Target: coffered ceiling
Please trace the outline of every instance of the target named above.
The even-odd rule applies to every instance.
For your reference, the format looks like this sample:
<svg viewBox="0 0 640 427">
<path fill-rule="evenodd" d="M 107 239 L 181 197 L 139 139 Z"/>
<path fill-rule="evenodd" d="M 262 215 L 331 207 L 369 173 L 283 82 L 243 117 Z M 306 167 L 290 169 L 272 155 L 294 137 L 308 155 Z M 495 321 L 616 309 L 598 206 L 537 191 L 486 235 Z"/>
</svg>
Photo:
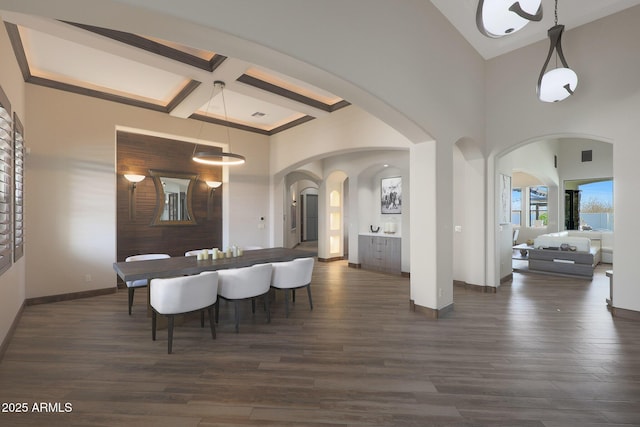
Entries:
<svg viewBox="0 0 640 427">
<path fill-rule="evenodd" d="M 3 13 L 3 18 L 24 78 L 27 82 L 163 112 L 182 118 L 189 117 L 214 123 L 227 123 L 233 127 L 269 135 L 322 116 L 348 105 L 346 101 L 319 88 L 259 66 L 213 52 L 199 50 L 167 41 L 107 29 L 13 13 Z M 224 82 L 224 90 L 213 83 L 218 81 Z"/>
</svg>

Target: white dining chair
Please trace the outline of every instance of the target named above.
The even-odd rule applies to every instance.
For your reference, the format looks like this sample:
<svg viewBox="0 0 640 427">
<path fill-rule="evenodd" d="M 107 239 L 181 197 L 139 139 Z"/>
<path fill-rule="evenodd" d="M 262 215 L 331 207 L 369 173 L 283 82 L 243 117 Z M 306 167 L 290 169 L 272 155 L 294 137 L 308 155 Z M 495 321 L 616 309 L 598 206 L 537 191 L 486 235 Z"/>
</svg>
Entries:
<svg viewBox="0 0 640 427">
<path fill-rule="evenodd" d="M 284 262 L 277 262 L 272 264 L 273 268 L 271 283 L 271 287 L 275 289 L 283 290 L 285 295 L 285 313 L 287 318 L 289 314 L 289 291 L 291 290 L 293 294 L 293 302 L 295 302 L 295 289 L 306 287 L 309 301 L 310 309 L 313 310 L 313 305 L 311 291 L 311 280 L 314 263 L 314 258 L 308 257 L 306 258 L 299 258 L 292 261 Z"/>
<path fill-rule="evenodd" d="M 175 315 L 199 311 L 201 316 L 201 326 L 204 327 L 204 310 L 208 311 L 212 338 L 216 339 L 213 308 L 217 302 L 218 284 L 218 272 L 210 271 L 196 275 L 167 278 L 152 279 L 150 283 L 150 303 L 152 310 L 152 339 L 156 341 L 157 314 L 163 315 L 168 318 L 168 354 L 172 353 L 174 322 Z"/>
<path fill-rule="evenodd" d="M 148 279 L 140 279 L 142 280 L 127 281 L 126 285 L 128 289 L 128 309 L 129 315 L 131 315 L 135 289 L 148 286 Z M 124 260 L 127 262 L 141 261 L 145 260 L 162 259 L 170 258 L 170 255 L 164 254 L 155 253 L 153 254 L 145 254 L 129 256 Z"/>
<path fill-rule="evenodd" d="M 272 268 L 271 264 L 258 264 L 254 266 L 223 270 L 218 270 L 219 278 L 218 295 L 220 298 L 234 302 L 235 326 L 236 334 L 239 330 L 239 321 L 240 317 L 239 306 L 239 301 L 244 300 L 251 299 L 252 303 L 252 310 L 255 314 L 255 297 L 264 296 L 265 304 L 265 308 L 267 312 L 267 322 L 270 323 L 270 311 L 268 297 L 270 286 L 272 272 Z M 216 323 L 219 319 L 219 302 L 216 306 Z"/>
</svg>

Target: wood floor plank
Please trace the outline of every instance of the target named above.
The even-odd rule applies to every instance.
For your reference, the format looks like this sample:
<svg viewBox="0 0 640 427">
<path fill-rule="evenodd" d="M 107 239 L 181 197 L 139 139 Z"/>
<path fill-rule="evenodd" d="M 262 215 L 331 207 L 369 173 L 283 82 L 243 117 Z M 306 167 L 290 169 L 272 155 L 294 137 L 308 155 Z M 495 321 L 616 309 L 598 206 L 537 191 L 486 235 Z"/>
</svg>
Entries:
<svg viewBox="0 0 640 427">
<path fill-rule="evenodd" d="M 207 328 L 201 328 L 198 316 L 189 316 L 175 329 L 173 355 L 166 354 L 167 334 L 160 330 L 157 341 L 152 341 L 144 300 L 135 301 L 132 317 L 127 314 L 127 292 L 26 307 L 0 365 L 0 402 L 71 403 L 72 413 L 0 413 L 0 426 L 313 426 L 440 426 L 463 427 L 492 426 L 543 427 L 640 425 L 640 345 L 637 322 L 612 317 L 607 310 L 608 281 L 603 271 L 611 266 L 599 266 L 592 280 L 517 273 L 494 294 L 454 286 L 454 311 L 435 321 L 409 310 L 409 279 L 349 268 L 346 262 L 316 263 L 312 284 L 314 310 L 310 310 L 304 292 L 291 307 L 286 318 L 282 293 L 272 303 L 272 321 L 268 324 L 261 302 L 253 315 L 249 304 L 242 306 L 239 334 L 235 334 L 233 305 L 222 303 L 216 341 Z"/>
</svg>

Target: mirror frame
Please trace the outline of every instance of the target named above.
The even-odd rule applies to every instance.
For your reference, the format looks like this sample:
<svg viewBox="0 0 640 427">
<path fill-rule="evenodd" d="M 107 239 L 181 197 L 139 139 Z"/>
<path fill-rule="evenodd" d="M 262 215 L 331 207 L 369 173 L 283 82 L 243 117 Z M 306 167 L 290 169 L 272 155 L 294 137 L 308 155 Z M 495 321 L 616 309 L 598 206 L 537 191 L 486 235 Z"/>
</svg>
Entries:
<svg viewBox="0 0 640 427">
<path fill-rule="evenodd" d="M 169 171 L 149 170 L 149 174 L 153 179 L 156 191 L 156 206 L 153 220 L 151 226 L 172 226 L 197 225 L 193 212 L 192 201 L 194 188 L 197 181 L 198 174 L 178 173 Z M 187 207 L 187 212 L 190 219 L 186 220 L 161 220 L 164 209 L 165 194 L 161 179 L 163 177 L 189 180 L 186 199 Z"/>
</svg>

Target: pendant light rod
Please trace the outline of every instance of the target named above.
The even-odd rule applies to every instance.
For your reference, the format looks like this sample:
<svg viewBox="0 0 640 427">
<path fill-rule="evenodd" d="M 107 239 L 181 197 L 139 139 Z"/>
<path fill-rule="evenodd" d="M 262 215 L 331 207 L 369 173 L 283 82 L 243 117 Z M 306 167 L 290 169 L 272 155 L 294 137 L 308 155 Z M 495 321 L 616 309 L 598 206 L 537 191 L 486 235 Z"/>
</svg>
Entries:
<svg viewBox="0 0 640 427">
<path fill-rule="evenodd" d="M 244 156 L 237 154 L 228 152 L 216 151 L 196 151 L 198 146 L 197 144 L 195 145 L 192 160 L 199 163 L 216 166 L 223 166 L 244 164 L 246 160 Z M 225 82 L 217 79 L 213 84 L 214 89 L 220 89 L 222 100 L 225 123 L 228 123 L 228 119 L 226 103 L 224 92 Z M 227 144 L 230 145 L 230 130 L 228 125 L 225 125 L 227 138 Z M 213 95 L 209 101 L 206 113 L 208 113 L 209 108 Z"/>
<path fill-rule="evenodd" d="M 542 9 L 542 4 L 540 4 L 535 14 L 531 14 L 522 9 L 520 2 L 515 2 L 510 6 L 508 10 L 515 13 L 519 16 L 526 20 L 531 21 L 537 22 L 541 21 L 543 16 Z"/>
</svg>

